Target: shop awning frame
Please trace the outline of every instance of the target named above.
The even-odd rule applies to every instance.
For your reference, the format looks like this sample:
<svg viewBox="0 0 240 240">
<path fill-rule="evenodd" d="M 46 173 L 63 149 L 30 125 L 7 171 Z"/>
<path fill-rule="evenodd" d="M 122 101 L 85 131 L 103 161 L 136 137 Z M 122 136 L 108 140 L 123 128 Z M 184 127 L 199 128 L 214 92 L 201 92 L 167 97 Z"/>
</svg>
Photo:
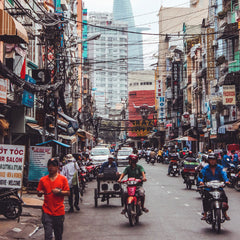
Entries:
<svg viewBox="0 0 240 240">
<path fill-rule="evenodd" d="M 8 43 L 24 43 L 28 44 L 30 42 L 29 41 L 26 29 L 25 30 L 24 26 L 11 16 L 9 13 L 2 9 L 0 9 L 0 41 L 2 41 Z"/>
<path fill-rule="evenodd" d="M 61 146 L 68 148 L 72 147 L 71 146 L 58 141 L 53 139 L 40 143 L 36 144 L 36 146 L 40 146 L 53 142 Z"/>
</svg>

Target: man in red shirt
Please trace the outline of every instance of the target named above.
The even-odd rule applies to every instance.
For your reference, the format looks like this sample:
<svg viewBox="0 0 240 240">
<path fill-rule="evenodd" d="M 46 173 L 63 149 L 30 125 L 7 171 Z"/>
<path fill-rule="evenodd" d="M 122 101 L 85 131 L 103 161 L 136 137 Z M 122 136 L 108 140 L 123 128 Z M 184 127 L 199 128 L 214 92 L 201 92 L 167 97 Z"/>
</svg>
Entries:
<svg viewBox="0 0 240 240">
<path fill-rule="evenodd" d="M 44 202 L 42 208 L 43 211 L 42 216 L 42 222 L 44 227 L 45 233 L 45 240 L 52 240 L 52 229 L 54 232 L 55 240 L 62 240 L 63 228 L 64 217 L 65 213 L 64 200 L 64 196 L 69 196 L 70 192 L 68 182 L 66 177 L 59 174 L 58 171 L 59 163 L 56 158 L 48 159 L 48 164 L 47 164 L 49 175 L 45 176 L 40 179 L 39 184 L 37 189 L 39 198 L 44 194 Z"/>
</svg>

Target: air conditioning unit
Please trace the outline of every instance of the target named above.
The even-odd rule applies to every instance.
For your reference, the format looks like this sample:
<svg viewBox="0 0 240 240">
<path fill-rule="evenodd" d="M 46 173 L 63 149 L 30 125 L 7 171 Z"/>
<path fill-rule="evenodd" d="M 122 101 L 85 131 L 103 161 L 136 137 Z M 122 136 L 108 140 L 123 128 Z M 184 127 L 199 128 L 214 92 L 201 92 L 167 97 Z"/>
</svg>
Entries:
<svg viewBox="0 0 240 240">
<path fill-rule="evenodd" d="M 218 41 L 217 40 L 213 40 L 212 45 L 214 47 L 218 47 Z"/>
</svg>

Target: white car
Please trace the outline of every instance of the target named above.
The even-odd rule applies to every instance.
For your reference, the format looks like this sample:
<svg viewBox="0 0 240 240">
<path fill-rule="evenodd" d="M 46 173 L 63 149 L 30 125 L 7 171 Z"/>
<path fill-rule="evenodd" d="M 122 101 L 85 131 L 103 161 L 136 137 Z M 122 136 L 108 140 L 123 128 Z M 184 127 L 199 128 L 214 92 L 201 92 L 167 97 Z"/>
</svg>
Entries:
<svg viewBox="0 0 240 240">
<path fill-rule="evenodd" d="M 102 147 L 103 148 L 98 147 L 97 148 L 93 148 L 91 151 L 90 158 L 90 162 L 91 160 L 93 164 L 99 165 L 108 160 L 108 156 L 110 155 L 110 152 L 108 148 Z"/>
<path fill-rule="evenodd" d="M 132 150 L 126 149 L 122 149 L 118 151 L 117 155 L 117 159 L 116 161 L 118 166 L 127 166 L 128 164 L 128 159 L 129 155 L 133 154 L 132 153 Z"/>
</svg>

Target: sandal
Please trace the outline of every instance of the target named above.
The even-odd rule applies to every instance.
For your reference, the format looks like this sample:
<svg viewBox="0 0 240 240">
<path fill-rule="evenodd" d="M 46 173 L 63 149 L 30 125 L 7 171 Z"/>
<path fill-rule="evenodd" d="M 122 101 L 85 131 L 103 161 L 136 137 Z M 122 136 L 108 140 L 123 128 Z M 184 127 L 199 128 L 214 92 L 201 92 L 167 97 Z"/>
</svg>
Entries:
<svg viewBox="0 0 240 240">
<path fill-rule="evenodd" d="M 228 216 L 224 216 L 225 220 L 228 221 L 230 220 L 230 217 Z"/>
<path fill-rule="evenodd" d="M 126 209 L 124 209 L 121 211 L 121 215 L 122 213 L 123 215 L 126 213 Z"/>
<path fill-rule="evenodd" d="M 146 213 L 150 212 L 149 211 L 148 209 L 144 207 L 144 208 L 141 209 Z"/>
</svg>

